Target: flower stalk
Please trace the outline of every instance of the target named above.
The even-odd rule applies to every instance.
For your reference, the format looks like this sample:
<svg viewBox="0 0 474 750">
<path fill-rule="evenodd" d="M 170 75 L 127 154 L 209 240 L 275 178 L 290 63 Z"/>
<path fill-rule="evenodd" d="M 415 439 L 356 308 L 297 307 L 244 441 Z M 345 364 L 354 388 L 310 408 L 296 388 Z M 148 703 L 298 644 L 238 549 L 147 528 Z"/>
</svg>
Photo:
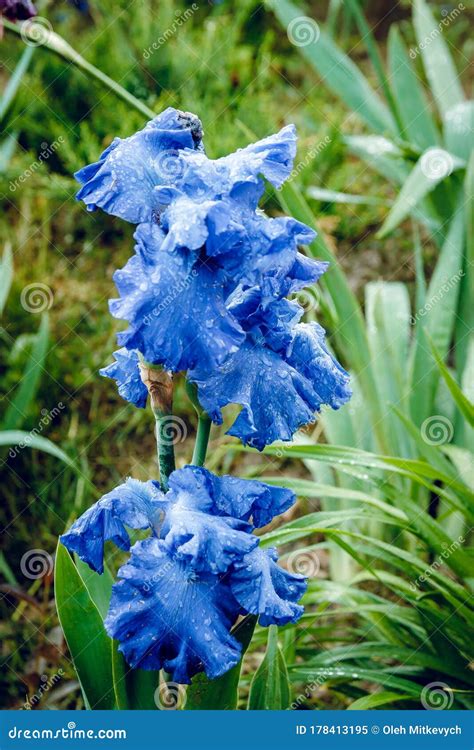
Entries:
<svg viewBox="0 0 474 750">
<path fill-rule="evenodd" d="M 147 388 L 150 395 L 150 401 L 156 424 L 155 430 L 157 445 L 157 454 L 161 485 L 164 491 L 168 490 L 168 477 L 175 469 L 174 442 L 173 443 L 172 419 L 173 382 L 171 375 L 163 369 L 150 366 L 141 361 L 139 367 L 142 381 Z"/>
</svg>

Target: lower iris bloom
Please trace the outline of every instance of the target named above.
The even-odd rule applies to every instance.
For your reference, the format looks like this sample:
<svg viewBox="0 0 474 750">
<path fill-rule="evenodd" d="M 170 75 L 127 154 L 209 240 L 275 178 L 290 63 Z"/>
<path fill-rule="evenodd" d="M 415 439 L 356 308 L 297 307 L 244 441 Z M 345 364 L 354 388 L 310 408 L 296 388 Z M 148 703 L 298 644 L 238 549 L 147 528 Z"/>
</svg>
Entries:
<svg viewBox="0 0 474 750">
<path fill-rule="evenodd" d="M 258 616 L 262 625 L 294 623 L 304 610 L 298 602 L 305 590 L 307 581 L 301 576 L 292 574 L 277 565 L 276 550 L 261 548 L 259 538 L 252 532 L 289 508 L 295 499 L 291 491 L 252 480 L 244 480 L 227 476 L 217 477 L 202 467 L 188 466 L 170 474 L 168 493 L 162 493 L 157 482 L 140 482 L 130 479 L 105 496 L 82 516 L 61 539 L 62 543 L 95 570 L 103 572 L 104 541 L 111 540 L 123 550 L 130 550 L 130 559 L 119 569 L 105 625 L 109 635 L 119 641 L 121 650 L 130 666 L 149 670 L 166 669 L 174 682 L 189 683 L 194 674 L 204 670 L 210 679 L 219 676 L 238 663 L 241 657 L 241 645 L 230 632 L 239 615 L 252 614 Z M 150 530 L 150 536 L 132 545 L 127 529 Z"/>
</svg>

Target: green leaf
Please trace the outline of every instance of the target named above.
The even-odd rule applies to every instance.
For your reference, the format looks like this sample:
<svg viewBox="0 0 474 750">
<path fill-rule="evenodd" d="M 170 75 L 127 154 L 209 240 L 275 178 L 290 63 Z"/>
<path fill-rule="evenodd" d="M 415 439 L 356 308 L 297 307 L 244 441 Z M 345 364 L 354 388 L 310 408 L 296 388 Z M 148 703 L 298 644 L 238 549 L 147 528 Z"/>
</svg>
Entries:
<svg viewBox="0 0 474 750">
<path fill-rule="evenodd" d="M 193 678 L 192 683 L 188 688 L 185 709 L 190 710 L 233 710 L 237 708 L 239 680 L 242 664 L 242 659 L 235 667 L 217 679 L 209 680 L 202 672 Z M 242 657 L 251 641 L 257 618 L 249 615 L 233 628 L 232 634 L 242 645 Z"/>
<path fill-rule="evenodd" d="M 464 168 L 465 163 L 442 148 L 429 148 L 422 154 L 404 183 L 394 203 L 377 236 L 382 239 L 391 232 L 409 215 L 413 214 L 414 210 L 426 195 L 433 191 L 436 186 L 443 181 L 455 170 Z"/>
<path fill-rule="evenodd" d="M 5 306 L 8 296 L 13 278 L 13 258 L 11 246 L 8 242 L 5 246 L 1 262 L 0 263 L 0 315 L 1 315 Z"/>
<path fill-rule="evenodd" d="M 424 306 L 416 311 L 414 316 L 417 326 L 417 337 L 410 366 L 411 375 L 410 388 L 410 409 L 413 421 L 419 426 L 427 418 L 433 414 L 433 406 L 439 375 L 431 354 L 426 332 L 442 358 L 446 357 L 452 337 L 458 303 L 460 283 L 463 273 L 462 265 L 463 259 L 463 216 L 459 212 L 452 220 L 436 266 L 428 287 Z"/>
<path fill-rule="evenodd" d="M 387 205 L 386 201 L 383 201 L 382 199 L 370 196 L 364 196 L 345 193 L 314 186 L 310 186 L 307 190 L 307 195 L 312 198 L 321 202 L 361 205 Z"/>
<path fill-rule="evenodd" d="M 366 310 L 367 330 L 372 361 L 372 366 L 381 400 L 385 406 L 391 403 L 403 404 L 405 399 L 410 326 L 410 302 L 406 286 L 400 282 L 378 282 L 369 282 L 365 287 L 366 297 Z M 405 431 L 389 412 L 385 415 L 390 450 L 398 455 L 408 455 L 410 445 Z"/>
<path fill-rule="evenodd" d="M 431 350 L 439 371 L 445 382 L 459 410 L 471 426 L 474 426 L 474 404 L 469 401 L 441 358 L 434 344 L 430 340 Z"/>
<path fill-rule="evenodd" d="M 112 574 L 106 565 L 104 565 L 104 571 L 101 575 L 94 571 L 75 554 L 74 559 L 77 570 L 87 588 L 92 600 L 104 620 L 108 612 L 112 590 L 113 580 Z"/>
<path fill-rule="evenodd" d="M 9 79 L 0 100 L 0 123 L 2 123 L 9 108 L 14 99 L 31 60 L 35 48 L 32 46 L 26 46 L 18 63 L 13 73 Z"/>
<path fill-rule="evenodd" d="M 59 459 L 77 472 L 80 472 L 77 464 L 61 449 L 48 439 L 20 430 L 10 430 L 6 431 L 0 431 L 0 446 L 13 446 L 14 451 L 17 453 L 26 447 L 39 450 L 49 454 Z"/>
<path fill-rule="evenodd" d="M 423 150 L 439 143 L 440 138 L 430 112 L 428 103 L 418 77 L 414 70 L 398 29 L 396 25 L 392 25 L 389 32 L 388 43 L 388 59 L 391 76 L 390 80 L 395 93 L 396 100 L 403 127 L 402 137 L 416 144 Z"/>
<path fill-rule="evenodd" d="M 47 314 L 43 314 L 38 332 L 33 341 L 33 345 L 22 377 L 19 386 L 14 393 L 7 410 L 2 424 L 2 428 L 7 429 L 13 429 L 20 426 L 28 414 L 28 411 L 35 397 L 41 376 L 44 371 L 44 365 L 47 352 L 49 337 L 49 322 Z"/>
<path fill-rule="evenodd" d="M 290 703 L 290 690 L 288 674 L 285 660 L 278 643 L 278 627 L 272 624 L 269 628 L 267 646 L 265 656 L 254 676 L 251 684 L 248 705 L 248 710 L 284 710 L 288 708 Z"/>
<path fill-rule="evenodd" d="M 382 691 L 377 693 L 366 695 L 356 700 L 347 707 L 348 710 L 368 710 L 377 708 L 384 705 L 391 704 L 398 701 L 409 700 L 413 700 L 412 696 L 408 694 L 391 692 L 389 691 Z"/>
<path fill-rule="evenodd" d="M 396 127 L 392 117 L 385 105 L 372 88 L 360 70 L 355 64 L 333 41 L 325 32 L 316 27 L 319 33 L 314 33 L 314 40 L 297 48 L 300 53 L 320 75 L 326 85 L 352 110 L 373 129 L 378 132 L 389 131 L 396 134 Z M 305 15 L 298 6 L 287 0 L 267 0 L 267 5 L 275 14 L 282 25 L 286 29 L 291 41 L 292 34 L 297 36 L 298 24 L 304 24 Z"/>
<path fill-rule="evenodd" d="M 468 101 L 463 101 L 447 111 L 445 117 L 444 137 L 447 150 L 467 162 L 474 148 L 474 101 L 470 100 Z"/>
<path fill-rule="evenodd" d="M 426 74 L 435 98 L 440 113 L 444 117 L 451 108 L 464 100 L 464 94 L 446 42 L 443 37 L 443 27 L 435 21 L 431 11 L 425 0 L 414 0 L 413 20 L 418 44 L 417 52 L 421 53 Z"/>
<path fill-rule="evenodd" d="M 167 703 L 166 685 L 160 685 L 160 671 L 132 669 L 126 662 L 122 654 L 118 649 L 119 644 L 114 639 L 112 647 L 112 664 L 114 692 L 118 710 L 159 710 L 161 703 L 165 707 L 171 708 Z M 185 695 L 185 687 L 179 686 L 179 699 L 183 700 Z M 179 700 L 175 708 L 180 708 Z"/>
<path fill-rule="evenodd" d="M 68 551 L 59 543 L 57 548 L 55 570 L 55 596 L 59 619 L 88 707 L 92 709 L 110 710 L 115 707 L 112 673 L 112 643 L 105 630 L 101 616 Z"/>
</svg>

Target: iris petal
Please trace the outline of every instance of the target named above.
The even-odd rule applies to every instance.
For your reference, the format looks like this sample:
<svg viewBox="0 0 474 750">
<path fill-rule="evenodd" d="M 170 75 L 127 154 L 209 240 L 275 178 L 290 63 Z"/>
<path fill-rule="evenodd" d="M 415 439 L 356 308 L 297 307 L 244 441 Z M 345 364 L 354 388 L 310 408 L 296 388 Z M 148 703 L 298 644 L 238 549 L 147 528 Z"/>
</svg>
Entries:
<svg viewBox="0 0 474 750">
<path fill-rule="evenodd" d="M 138 407 L 143 408 L 146 406 L 148 393 L 147 389 L 140 377 L 139 364 L 139 360 L 137 352 L 122 348 L 114 353 L 115 362 L 100 370 L 100 374 L 106 377 L 110 377 L 116 381 L 119 393 L 124 399 Z"/>
<path fill-rule="evenodd" d="M 150 481 L 145 483 L 130 478 L 124 483 L 105 495 L 85 512 L 72 526 L 69 531 L 60 537 L 61 543 L 72 552 L 76 552 L 81 559 L 97 572 L 103 573 L 104 543 L 110 540 L 123 550 L 129 550 L 131 542 L 126 527 L 139 530 L 153 528 L 158 521 L 163 508 L 163 496 L 156 482 Z"/>
<path fill-rule="evenodd" d="M 135 544 L 128 562 L 118 571 L 120 581 L 114 585 L 110 608 L 105 624 L 109 635 L 120 642 L 120 648 L 128 663 L 134 668 L 157 670 L 162 668 L 168 672 L 174 682 L 189 683 L 195 673 L 204 670 L 209 678 L 213 679 L 223 674 L 238 663 L 241 655 L 241 646 L 230 633 L 230 628 L 241 610 L 227 584 L 209 574 L 200 575 L 171 555 L 164 542 L 153 537 Z"/>
<path fill-rule="evenodd" d="M 104 151 L 97 163 L 89 165 L 75 174 L 75 178 L 83 185 L 77 195 L 77 200 L 83 200 L 89 210 L 100 208 L 109 213 L 133 223 L 149 222 L 160 208 L 153 191 L 157 185 L 173 185 L 180 171 L 179 151 L 187 148 L 194 149 L 196 144 L 193 135 L 193 126 L 180 112 L 170 107 L 146 125 L 144 129 L 125 139 L 115 138 L 111 145 Z"/>
<path fill-rule="evenodd" d="M 272 624 L 283 625 L 290 622 L 295 622 L 303 612 L 303 607 L 296 603 L 303 595 L 306 589 L 306 579 L 302 576 L 292 574 L 275 564 L 278 558 L 276 550 L 256 548 L 239 562 L 234 565 L 229 577 L 231 589 L 236 599 L 247 612 L 259 616 L 259 623 L 264 626 Z"/>
</svg>

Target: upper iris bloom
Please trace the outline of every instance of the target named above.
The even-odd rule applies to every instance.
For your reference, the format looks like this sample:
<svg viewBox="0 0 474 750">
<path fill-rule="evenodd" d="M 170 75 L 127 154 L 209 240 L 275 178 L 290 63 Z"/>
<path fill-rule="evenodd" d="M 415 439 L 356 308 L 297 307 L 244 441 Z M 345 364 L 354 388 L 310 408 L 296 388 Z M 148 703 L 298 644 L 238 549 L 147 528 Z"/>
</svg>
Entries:
<svg viewBox="0 0 474 750">
<path fill-rule="evenodd" d="M 305 591 L 306 583 L 303 577 L 291 574 L 276 564 L 277 556 L 275 549 L 262 549 L 252 529 L 265 525 L 292 505 L 295 498 L 291 491 L 255 481 L 215 475 L 203 468 L 188 466 L 172 473 L 169 479 L 169 491 L 164 495 L 155 481 L 143 483 L 130 479 L 106 495 L 83 515 L 61 539 L 62 543 L 98 572 L 103 572 L 104 541 L 111 540 L 124 550 L 130 550 L 131 542 L 127 528 L 152 531 L 150 537 L 133 545 L 129 560 L 118 572 L 119 582 L 114 585 L 109 612 L 105 622 L 109 635 L 118 640 L 127 662 L 134 668 L 165 669 L 176 682 L 188 683 L 194 674 L 204 670 L 209 678 L 218 677 L 237 664 L 241 656 L 241 645 L 230 632 L 239 614 L 258 614 L 261 625 L 295 623 L 304 609 L 297 603 Z"/>
<path fill-rule="evenodd" d="M 298 247 L 314 240 L 314 230 L 290 217 L 267 218 L 257 206 L 264 190 L 264 178 L 278 188 L 290 174 L 296 150 L 295 126 L 284 127 L 280 132 L 219 159 L 210 160 L 203 151 L 201 122 L 195 117 L 169 108 L 135 135 L 124 140 L 116 139 L 96 164 L 85 168 L 76 176 L 84 184 L 78 195 L 91 210 L 98 207 L 139 225 L 135 233 L 135 254 L 114 277 L 120 297 L 109 304 L 113 316 L 128 321 L 129 327 L 118 335 L 119 344 L 130 352 L 139 352 L 147 363 L 161 365 L 170 371 L 186 371 L 188 379 L 197 384 L 199 401 L 215 422 L 222 422 L 222 408 L 233 403 L 243 407 L 229 433 L 260 449 L 277 439 L 290 440 L 297 429 L 311 420 L 324 404 L 337 408 L 350 398 L 347 375 L 326 348 L 323 329 L 316 324 L 301 324 L 302 306 L 285 298 L 318 280 L 328 265 L 300 254 Z M 141 405 L 144 395 L 137 384 L 138 365 L 122 360 L 102 371 L 114 377 L 124 398 Z"/>
</svg>

